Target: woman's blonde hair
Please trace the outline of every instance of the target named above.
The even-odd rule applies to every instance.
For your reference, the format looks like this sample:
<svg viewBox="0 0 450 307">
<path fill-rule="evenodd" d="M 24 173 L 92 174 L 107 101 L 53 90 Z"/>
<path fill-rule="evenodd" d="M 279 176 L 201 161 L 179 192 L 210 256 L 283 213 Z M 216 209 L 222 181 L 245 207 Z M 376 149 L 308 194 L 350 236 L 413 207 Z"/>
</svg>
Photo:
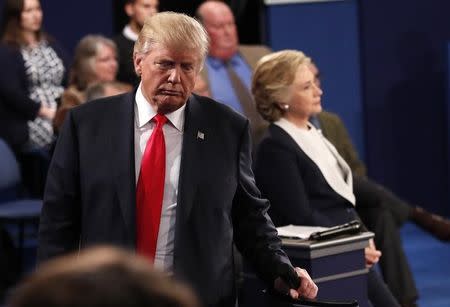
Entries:
<svg viewBox="0 0 450 307">
<path fill-rule="evenodd" d="M 259 60 L 254 72 L 252 82 L 252 92 L 256 105 L 258 111 L 264 119 L 270 122 L 276 121 L 284 114 L 285 110 L 279 106 L 285 101 L 289 86 L 293 83 L 299 66 L 309 64 L 312 60 L 302 52 L 295 50 L 282 50 L 265 56 Z"/>
<path fill-rule="evenodd" d="M 117 45 L 110 39 L 101 35 L 94 35 L 90 34 L 83 37 L 78 43 L 75 49 L 75 54 L 69 77 L 69 84 L 74 85 L 78 90 L 83 91 L 87 88 L 92 81 L 96 79 L 95 64 L 95 59 L 102 45 L 109 47 L 117 54 Z"/>
</svg>

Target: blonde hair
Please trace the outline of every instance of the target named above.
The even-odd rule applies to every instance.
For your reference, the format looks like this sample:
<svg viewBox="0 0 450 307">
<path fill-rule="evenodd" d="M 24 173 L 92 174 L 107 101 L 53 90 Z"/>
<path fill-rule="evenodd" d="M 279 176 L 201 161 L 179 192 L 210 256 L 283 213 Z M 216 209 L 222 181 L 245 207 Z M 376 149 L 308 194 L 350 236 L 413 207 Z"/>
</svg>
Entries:
<svg viewBox="0 0 450 307">
<path fill-rule="evenodd" d="M 208 36 L 206 31 L 202 25 L 195 19 L 184 14 L 172 12 L 161 12 L 147 18 L 143 27 L 134 46 L 134 55 L 139 54 L 147 54 L 152 48 L 154 44 L 160 44 L 165 47 L 177 50 L 193 50 L 198 52 L 200 63 L 199 69 L 201 68 L 208 52 Z"/>
<path fill-rule="evenodd" d="M 277 121 L 286 111 L 282 109 L 279 104 L 285 101 L 288 89 L 293 82 L 299 66 L 309 64 L 312 60 L 302 52 L 295 50 L 283 50 L 266 55 L 259 60 L 255 69 L 252 80 L 252 92 L 256 105 L 258 111 L 264 119 L 270 122 Z"/>
</svg>

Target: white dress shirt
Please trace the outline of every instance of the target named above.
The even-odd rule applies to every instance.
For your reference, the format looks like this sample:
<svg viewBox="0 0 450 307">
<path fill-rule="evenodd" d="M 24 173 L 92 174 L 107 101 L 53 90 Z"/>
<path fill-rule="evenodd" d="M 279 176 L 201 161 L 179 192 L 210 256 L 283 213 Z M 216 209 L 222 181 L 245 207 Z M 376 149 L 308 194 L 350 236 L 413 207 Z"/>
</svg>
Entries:
<svg viewBox="0 0 450 307">
<path fill-rule="evenodd" d="M 173 257 L 175 228 L 178 186 L 180 167 L 182 144 L 183 131 L 185 116 L 185 105 L 175 111 L 164 115 L 169 119 L 163 127 L 166 149 L 166 165 L 164 189 L 164 193 L 161 214 L 160 226 L 158 235 L 154 266 L 167 272 L 173 272 Z M 135 98 L 136 107 L 135 110 L 135 135 L 134 139 L 135 159 L 135 170 L 136 182 L 138 181 L 142 157 L 147 143 L 156 125 L 152 118 L 157 114 L 150 103 L 146 99 L 142 93 L 140 84 L 137 90 Z"/>
<path fill-rule="evenodd" d="M 135 41 L 137 41 L 138 37 L 138 34 L 134 32 L 133 31 L 129 25 L 126 25 L 123 30 L 122 33 L 124 36 L 130 40 Z"/>
<path fill-rule="evenodd" d="M 325 179 L 333 190 L 353 204 L 355 206 L 355 197 L 353 191 L 353 186 L 351 169 L 345 161 L 339 154 L 335 148 L 312 124 L 308 123 L 308 129 L 303 129 L 296 126 L 292 123 L 285 119 L 283 117 L 274 123 L 288 133 L 311 160 L 317 165 Z"/>
</svg>

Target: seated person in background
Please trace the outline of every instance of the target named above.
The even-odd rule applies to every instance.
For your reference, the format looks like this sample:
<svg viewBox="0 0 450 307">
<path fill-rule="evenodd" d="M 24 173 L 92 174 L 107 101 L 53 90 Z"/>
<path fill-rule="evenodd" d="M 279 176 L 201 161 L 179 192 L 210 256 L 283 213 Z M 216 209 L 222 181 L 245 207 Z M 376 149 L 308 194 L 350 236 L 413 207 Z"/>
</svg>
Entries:
<svg viewBox="0 0 450 307">
<path fill-rule="evenodd" d="M 208 97 L 211 97 L 211 92 L 210 94 L 208 86 L 203 78 L 202 78 L 200 74 L 196 79 L 195 84 L 193 91 L 195 94 Z"/>
<path fill-rule="evenodd" d="M 308 121 L 310 115 L 321 112 L 321 90 L 314 82 L 314 76 L 308 66 L 311 60 L 300 51 L 286 50 L 264 56 L 258 63 L 252 80 L 252 90 L 258 110 L 263 117 L 271 123 L 257 149 L 254 169 L 256 182 L 264 197 L 268 198 L 271 204 L 269 214 L 277 227 L 289 224 L 321 226 L 333 226 L 360 218 L 355 210 L 355 198 L 353 191 L 351 170 L 335 149 Z M 368 296 L 374 306 L 398 306 L 397 302 L 379 276 L 371 267 L 377 262 L 381 254 L 375 247 L 372 239 L 365 251 L 366 264 L 370 268 L 368 278 Z"/>
<path fill-rule="evenodd" d="M 323 111 L 309 119 L 335 147 L 339 153 L 349 165 L 353 173 L 355 193 L 357 200 L 357 205 L 359 205 L 359 199 L 364 199 L 364 203 L 368 204 L 372 207 L 378 205 L 382 205 L 388 209 L 394 217 L 398 226 L 402 226 L 406 220 L 410 220 L 440 240 L 446 242 L 450 241 L 450 221 L 438 215 L 430 213 L 420 207 L 412 205 L 401 199 L 395 195 L 385 187 L 378 184 L 368 178 L 365 165 L 359 158 L 357 151 L 352 142 L 344 124 L 337 114 Z M 315 76 L 316 84 L 320 87 L 319 69 L 311 62 L 311 70 Z"/>
<path fill-rule="evenodd" d="M 132 90 L 134 88 L 129 84 L 117 81 L 106 81 L 104 82 L 100 82 L 89 87 L 86 91 L 86 101 L 90 101 L 96 99 L 112 96 L 124 93 Z"/>
<path fill-rule="evenodd" d="M 386 242 L 381 239 L 389 236 L 389 241 L 397 240 L 400 247 L 401 242 L 398 230 L 406 221 L 410 220 L 439 239 L 446 242 L 450 241 L 450 221 L 440 216 L 430 213 L 419 207 L 410 204 L 396 196 L 391 191 L 371 180 L 367 177 L 366 168 L 358 156 L 357 152 L 341 119 L 335 114 L 323 111 L 313 116 L 309 119 L 334 146 L 350 167 L 352 171 L 354 192 L 356 199 L 356 210 L 367 227 L 376 234 L 375 241 L 378 247 L 382 250 L 387 249 L 380 261 L 380 265 L 385 280 L 391 290 L 400 301 L 408 301 L 412 297 L 417 296 L 417 291 L 402 249 L 394 250 L 382 247 Z M 315 77 L 316 85 L 320 87 L 319 69 L 312 62 L 310 68 Z M 387 227 L 377 228 L 376 224 L 378 220 L 383 220 Z M 385 236 L 378 233 L 382 229 L 389 231 Z M 405 261 L 400 262 L 403 266 L 399 267 L 399 262 L 402 257 Z"/>
<path fill-rule="evenodd" d="M 117 78 L 119 81 L 131 84 L 135 87 L 139 82 L 139 78 L 134 69 L 134 65 L 132 59 L 134 45 L 139 33 L 143 26 L 146 18 L 155 14 L 158 10 L 159 0 L 126 0 L 124 7 L 125 12 L 129 19 L 128 23 L 120 34 L 113 38 L 113 39 L 117 46 L 119 58 L 119 66 Z"/>
<path fill-rule="evenodd" d="M 109 247 L 98 247 L 91 249 L 57 258 L 42 265 L 15 290 L 10 298 L 8 306 L 13 307 L 58 307 L 62 306 L 81 307 L 89 306 L 94 307 L 106 306 L 111 307 L 121 307 L 125 306 L 138 307 L 150 306 L 157 307 L 199 307 L 197 299 L 189 288 L 158 271 L 154 270 L 148 261 L 132 253 Z"/>
<path fill-rule="evenodd" d="M 69 86 L 63 93 L 61 101 L 61 105 L 58 109 L 54 119 L 54 126 L 59 130 L 63 122 L 68 109 L 86 102 L 86 89 L 91 86 L 99 82 L 108 81 L 112 81 L 116 79 L 118 63 L 117 62 L 117 52 L 115 43 L 111 40 L 100 35 L 87 35 L 80 40 L 75 50 L 74 60 L 70 71 L 69 80 Z"/>
<path fill-rule="evenodd" d="M 197 10 L 196 14 L 198 19 L 202 22 L 208 34 L 210 40 L 209 49 L 209 53 L 207 57 L 202 71 L 201 76 L 206 83 L 208 90 L 212 98 L 231 107 L 238 112 L 246 116 L 250 121 L 252 130 L 253 142 L 256 144 L 267 126 L 267 124 L 258 113 L 255 108 L 253 99 L 250 92 L 251 76 L 257 61 L 263 56 L 271 52 L 268 47 L 259 45 L 245 46 L 239 44 L 235 20 L 232 12 L 228 5 L 220 1 L 205 1 Z"/>
</svg>

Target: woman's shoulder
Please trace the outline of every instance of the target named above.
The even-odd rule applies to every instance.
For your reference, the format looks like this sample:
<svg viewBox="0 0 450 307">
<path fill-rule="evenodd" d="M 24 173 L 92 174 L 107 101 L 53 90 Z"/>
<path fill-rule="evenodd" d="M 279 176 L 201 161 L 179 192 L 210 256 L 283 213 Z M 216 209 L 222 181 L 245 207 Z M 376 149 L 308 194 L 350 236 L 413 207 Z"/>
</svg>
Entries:
<svg viewBox="0 0 450 307">
<path fill-rule="evenodd" d="M 77 89 L 75 86 L 71 85 L 63 92 L 61 99 L 61 107 L 73 107 L 82 104 L 85 100 L 85 93 Z"/>
</svg>

